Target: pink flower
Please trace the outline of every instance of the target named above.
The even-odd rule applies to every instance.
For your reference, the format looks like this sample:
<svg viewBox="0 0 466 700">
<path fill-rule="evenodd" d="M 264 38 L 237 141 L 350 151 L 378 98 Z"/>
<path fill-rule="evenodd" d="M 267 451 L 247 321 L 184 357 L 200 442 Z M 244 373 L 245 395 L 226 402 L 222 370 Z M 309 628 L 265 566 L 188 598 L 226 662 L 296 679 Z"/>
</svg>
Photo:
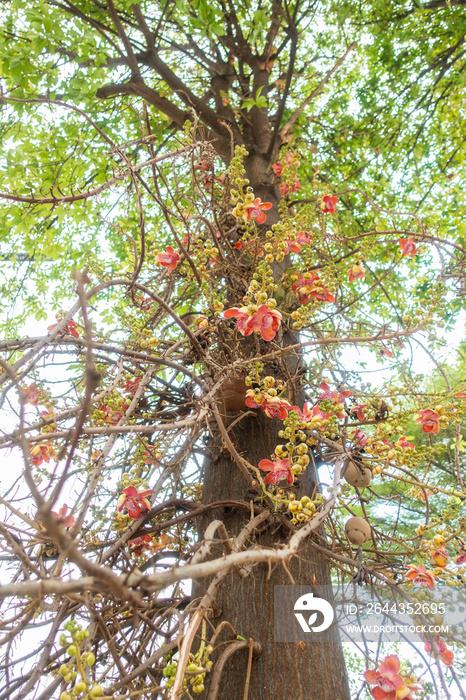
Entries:
<svg viewBox="0 0 466 700">
<path fill-rule="evenodd" d="M 438 434 L 439 430 L 439 420 L 440 416 L 437 412 L 431 409 L 420 410 L 417 420 L 416 418 L 416 423 L 421 423 L 423 432 L 428 433 Z"/>
<path fill-rule="evenodd" d="M 335 301 L 335 297 L 331 294 L 329 290 L 324 287 L 318 275 L 311 271 L 300 274 L 296 282 L 292 286 L 292 290 L 296 292 L 298 301 L 301 305 L 307 304 L 312 298 L 322 302 L 331 302 Z"/>
<path fill-rule="evenodd" d="M 406 685 L 403 677 L 399 675 L 400 666 L 400 662 L 397 655 L 390 655 L 378 664 L 378 670 L 369 670 L 364 673 L 365 680 L 371 685 L 377 686 L 370 691 L 375 700 L 393 700 L 408 699 L 412 697 L 411 694 L 416 688 Z"/>
<path fill-rule="evenodd" d="M 281 322 L 282 316 L 280 312 L 274 309 L 272 309 L 266 304 L 261 304 L 254 315 L 252 315 L 248 324 L 251 329 L 254 333 L 260 333 L 264 341 L 271 341 L 275 336 Z"/>
<path fill-rule="evenodd" d="M 466 398 L 466 391 L 463 391 L 455 395 L 458 398 Z"/>
<path fill-rule="evenodd" d="M 261 202 L 260 198 L 255 198 L 250 204 L 244 204 L 244 212 L 243 216 L 246 222 L 253 218 L 255 219 L 258 224 L 263 224 L 266 220 L 266 214 L 263 212 L 272 208 L 272 203 L 268 202 Z"/>
<path fill-rule="evenodd" d="M 128 509 L 128 513 L 131 518 L 136 519 L 140 517 L 143 509 L 150 511 L 150 503 L 148 498 L 152 493 L 152 489 L 140 492 L 133 486 L 129 486 L 124 489 L 118 500 L 117 509 L 120 513 L 125 507 Z"/>
<path fill-rule="evenodd" d="M 289 459 L 279 460 L 279 459 L 272 461 L 268 459 L 264 459 L 259 462 L 259 467 L 261 470 L 270 472 L 264 479 L 264 483 L 267 484 L 271 483 L 275 484 L 280 481 L 286 479 L 288 484 L 292 484 L 294 480 L 293 475 L 291 472 L 291 464 Z"/>
<path fill-rule="evenodd" d="M 403 256 L 407 256 L 414 257 L 417 255 L 417 251 L 416 247 L 414 243 L 414 237 L 410 236 L 408 239 L 400 238 L 399 242 L 402 253 Z"/>
<path fill-rule="evenodd" d="M 162 266 L 168 268 L 168 275 L 175 269 L 180 259 L 179 255 L 171 246 L 167 246 L 166 251 L 164 252 L 158 252 L 155 257 L 157 262 Z"/>
<path fill-rule="evenodd" d="M 438 567 L 443 568 L 446 566 L 450 559 L 449 555 L 443 547 L 439 547 L 429 552 L 431 557 L 437 565 Z"/>
<path fill-rule="evenodd" d="M 384 347 L 379 350 L 379 354 L 381 357 L 385 356 L 390 358 L 393 357 L 393 353 L 387 348 Z"/>
<path fill-rule="evenodd" d="M 332 417 L 332 414 L 324 413 L 318 405 L 313 407 L 311 411 L 309 408 L 307 402 L 303 406 L 303 411 L 297 406 L 292 406 L 290 410 L 296 411 L 303 422 L 310 423 L 316 423 L 321 422 L 328 419 Z"/>
<path fill-rule="evenodd" d="M 104 412 L 105 415 L 102 418 L 103 421 L 111 425 L 116 425 L 120 421 L 128 407 L 128 405 L 124 405 L 118 409 L 114 409 L 109 406 L 105 404 L 102 405 L 100 410 Z"/>
<path fill-rule="evenodd" d="M 353 432 L 353 436 L 352 439 L 354 443 L 355 447 L 360 448 L 364 447 L 368 442 L 369 438 L 368 437 L 364 432 L 359 429 Z"/>
<path fill-rule="evenodd" d="M 71 527 L 75 523 L 75 518 L 71 515 L 67 515 L 68 509 L 67 503 L 65 504 L 59 509 L 58 513 L 52 511 L 52 514 L 57 518 L 61 520 L 64 527 L 67 528 Z"/>
<path fill-rule="evenodd" d="M 296 178 L 291 185 L 291 192 L 294 193 L 302 189 L 300 182 L 298 178 Z"/>
<path fill-rule="evenodd" d="M 71 319 L 68 323 L 60 332 L 61 335 L 65 335 L 67 334 L 79 338 L 79 332 L 78 334 L 76 323 Z M 47 328 L 48 331 L 52 331 L 58 324 L 58 323 L 52 325 Z"/>
<path fill-rule="evenodd" d="M 362 265 L 362 263 L 358 263 L 358 264 L 353 266 L 349 271 L 348 276 L 349 282 L 353 282 L 356 278 L 360 279 L 364 279 L 365 275 L 365 271 Z"/>
<path fill-rule="evenodd" d="M 279 177 L 280 177 L 283 171 L 284 167 L 283 165 L 279 163 L 276 163 L 272 165 L 272 168 L 275 174 Z"/>
<path fill-rule="evenodd" d="M 322 392 L 318 396 L 319 401 L 327 400 L 331 400 L 335 403 L 342 403 L 347 398 L 352 396 L 352 390 L 345 390 L 341 392 L 335 390 L 331 391 L 329 386 L 326 382 L 322 382 L 318 385 Z"/>
<path fill-rule="evenodd" d="M 336 205 L 339 198 L 335 196 L 326 195 L 322 197 L 321 209 L 323 213 L 334 213 L 336 210 Z"/>
<path fill-rule="evenodd" d="M 299 253 L 301 249 L 303 244 L 310 244 L 312 240 L 312 235 L 304 231 L 300 231 L 296 237 L 294 241 L 289 237 L 286 243 L 287 247 L 282 251 L 285 255 L 291 252 Z"/>
<path fill-rule="evenodd" d="M 242 307 L 239 309 L 234 307 L 225 311 L 224 318 L 238 317 L 237 326 L 237 330 L 245 336 L 255 333 L 260 333 L 265 342 L 273 339 L 280 325 L 282 317 L 280 312 L 271 308 L 266 304 L 263 304 L 258 307 Z"/>
<path fill-rule="evenodd" d="M 435 575 L 431 571 L 427 571 L 423 565 L 416 566 L 414 565 L 410 565 L 407 567 L 411 570 L 404 577 L 411 580 L 416 584 L 423 586 L 427 586 L 430 590 L 434 590 L 436 579 Z"/>
<path fill-rule="evenodd" d="M 268 417 L 273 418 L 278 418 L 281 420 L 285 420 L 291 407 L 288 401 L 281 399 L 278 397 L 271 397 L 266 400 L 262 405 L 262 409 Z"/>
<path fill-rule="evenodd" d="M 36 384 L 32 383 L 27 387 L 21 389 L 22 395 L 22 399 L 25 404 L 30 404 L 36 407 L 39 403 L 39 396 Z"/>
<path fill-rule="evenodd" d="M 400 447 L 406 449 L 414 449 L 415 445 L 407 440 L 406 436 L 401 436 L 398 440 L 396 444 Z"/>
<path fill-rule="evenodd" d="M 450 666 L 453 664 L 454 657 L 454 653 L 450 650 L 448 648 L 445 642 L 437 634 L 435 641 L 438 651 L 438 655 L 440 659 L 445 665 Z M 425 644 L 425 650 L 430 656 L 434 656 L 432 645 L 427 641 L 423 640 Z"/>
</svg>

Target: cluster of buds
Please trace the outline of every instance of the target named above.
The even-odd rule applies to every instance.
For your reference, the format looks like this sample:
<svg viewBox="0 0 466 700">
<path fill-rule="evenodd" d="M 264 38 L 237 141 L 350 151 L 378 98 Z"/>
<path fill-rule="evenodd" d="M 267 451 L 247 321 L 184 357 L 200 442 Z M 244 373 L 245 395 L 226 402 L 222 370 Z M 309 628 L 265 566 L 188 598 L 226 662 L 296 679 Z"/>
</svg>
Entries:
<svg viewBox="0 0 466 700">
<path fill-rule="evenodd" d="M 99 408 L 94 409 L 91 415 L 96 426 L 112 425 L 116 425 L 123 417 L 127 409 L 129 404 L 125 403 L 121 397 L 117 395 L 113 395 L 107 399 L 106 403 L 102 403 Z"/>
<path fill-rule="evenodd" d="M 279 187 L 281 195 L 286 195 L 290 193 L 294 193 L 301 190 L 301 186 L 298 175 L 298 169 L 300 165 L 300 162 L 296 155 L 290 151 L 288 151 L 285 157 L 280 158 L 279 162 L 273 164 L 272 168 L 275 174 L 282 179 Z"/>
<path fill-rule="evenodd" d="M 203 644 L 196 655 L 191 654 L 186 670 L 185 678 L 183 684 L 184 688 L 188 689 L 188 683 L 191 687 L 189 691 L 199 696 L 205 690 L 204 681 L 206 672 L 211 669 L 213 663 L 209 658 L 214 649 L 210 644 L 206 646 Z M 171 688 L 174 682 L 177 670 L 177 661 L 170 661 L 163 670 L 163 675 L 166 680 L 166 687 Z"/>
<path fill-rule="evenodd" d="M 60 645 L 66 648 L 66 652 L 69 656 L 69 660 L 60 666 L 59 671 L 65 686 L 72 686 L 62 692 L 60 696 L 60 700 L 96 700 L 103 694 L 103 690 L 101 686 L 88 680 L 89 670 L 95 663 L 95 656 L 90 650 L 85 650 L 86 642 L 89 636 L 88 630 L 84 630 L 73 619 L 65 624 L 65 633 L 61 634 Z"/>
<path fill-rule="evenodd" d="M 281 380 L 277 381 L 271 376 L 267 376 L 263 379 L 259 380 L 259 387 L 246 390 L 246 406 L 249 408 L 261 408 L 269 418 L 277 418 L 284 420 L 287 416 L 291 406 L 287 400 L 279 396 L 284 390 L 284 385 Z"/>
<path fill-rule="evenodd" d="M 315 495 L 314 499 L 312 499 L 307 496 L 303 496 L 300 500 L 297 500 L 294 494 L 290 493 L 288 497 L 288 509 L 292 516 L 292 523 L 303 523 L 307 522 L 313 518 L 317 510 L 325 498 L 320 494 Z"/>
</svg>

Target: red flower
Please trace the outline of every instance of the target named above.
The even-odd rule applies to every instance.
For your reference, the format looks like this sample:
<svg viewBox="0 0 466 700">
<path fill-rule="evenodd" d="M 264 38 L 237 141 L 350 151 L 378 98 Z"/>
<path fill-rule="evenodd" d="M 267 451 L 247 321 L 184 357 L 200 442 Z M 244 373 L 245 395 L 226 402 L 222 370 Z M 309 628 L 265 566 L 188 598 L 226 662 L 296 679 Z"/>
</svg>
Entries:
<svg viewBox="0 0 466 700">
<path fill-rule="evenodd" d="M 411 694 L 416 688 L 412 686 L 407 686 L 402 676 L 399 675 L 400 666 L 400 662 L 397 655 L 390 655 L 378 664 L 378 670 L 369 670 L 364 673 L 365 680 L 371 685 L 377 686 L 370 691 L 375 700 L 393 700 L 408 699 L 412 697 Z"/>
<path fill-rule="evenodd" d="M 264 459 L 259 462 L 259 467 L 261 470 L 270 472 L 264 479 L 264 483 L 267 484 L 271 483 L 275 484 L 280 481 L 286 479 L 288 484 L 292 484 L 294 480 L 293 475 L 291 472 L 291 464 L 289 459 L 279 460 L 272 461 L 268 459 Z"/>
<path fill-rule="evenodd" d="M 272 165 L 272 168 L 275 174 L 279 177 L 280 177 L 283 171 L 284 167 L 283 165 L 279 163 L 276 163 Z"/>
<path fill-rule="evenodd" d="M 281 420 L 285 420 L 291 407 L 288 401 L 280 399 L 279 397 L 272 397 L 267 399 L 261 407 L 268 417 L 273 418 L 278 418 Z"/>
<path fill-rule="evenodd" d="M 68 508 L 67 504 L 65 504 L 59 509 L 58 513 L 52 511 L 52 514 L 62 521 L 63 527 L 67 528 L 71 527 L 75 522 L 75 518 L 71 515 L 67 516 Z"/>
<path fill-rule="evenodd" d="M 285 195 L 289 193 L 290 188 L 289 184 L 285 183 L 281 183 L 279 187 L 280 194 Z"/>
<path fill-rule="evenodd" d="M 32 383 L 27 387 L 21 389 L 22 395 L 22 399 L 25 404 L 30 404 L 36 407 L 39 403 L 39 396 L 36 384 Z"/>
<path fill-rule="evenodd" d="M 38 466 L 44 462 L 49 463 L 51 458 L 54 454 L 51 443 L 47 442 L 49 443 L 37 444 L 34 446 L 30 445 L 29 448 L 31 459 L 33 465 Z"/>
<path fill-rule="evenodd" d="M 296 178 L 293 182 L 291 186 L 291 192 L 294 193 L 302 189 L 300 182 L 298 178 Z"/>
<path fill-rule="evenodd" d="M 335 196 L 326 195 L 322 197 L 321 208 L 323 213 L 334 213 L 336 209 L 336 205 L 339 198 Z"/>
<path fill-rule="evenodd" d="M 364 411 L 368 408 L 366 404 L 358 404 L 354 406 L 350 409 L 350 414 L 356 413 L 356 415 L 359 421 L 363 421 L 365 419 L 365 415 Z"/>
<path fill-rule="evenodd" d="M 358 264 L 353 266 L 349 271 L 348 276 L 349 282 L 353 282 L 356 278 L 360 279 L 364 279 L 365 275 L 365 271 L 362 265 L 362 263 L 358 263 Z"/>
<path fill-rule="evenodd" d="M 171 246 L 167 246 L 166 251 L 164 252 L 158 252 L 155 257 L 158 263 L 163 266 L 168 268 L 168 275 L 175 269 L 180 259 L 179 255 Z"/>
<path fill-rule="evenodd" d="M 152 542 L 152 538 L 150 535 L 146 534 L 130 540 L 128 543 L 134 556 L 139 557 L 143 551 L 150 550 Z"/>
<path fill-rule="evenodd" d="M 301 249 L 303 244 L 310 244 L 312 240 L 312 235 L 304 231 L 300 231 L 296 236 L 295 240 L 288 238 L 286 245 L 286 249 L 282 249 L 285 255 L 291 252 L 299 253 Z"/>
<path fill-rule="evenodd" d="M 125 383 L 123 387 L 123 390 L 132 395 L 134 395 L 138 389 L 141 379 L 140 375 L 139 377 L 136 377 L 128 379 Z"/>
<path fill-rule="evenodd" d="M 425 433 L 429 433 L 438 434 L 439 430 L 439 420 L 440 416 L 437 412 L 431 409 L 420 410 L 417 420 L 416 418 L 416 423 L 422 423 L 422 429 Z"/>
<path fill-rule="evenodd" d="M 454 653 L 450 650 L 448 648 L 445 642 L 437 635 L 435 639 L 435 642 L 437 646 L 439 658 L 445 665 L 450 666 L 453 664 L 454 657 Z M 432 646 L 429 642 L 425 641 L 425 650 L 429 655 L 434 656 Z"/>
<path fill-rule="evenodd" d="M 455 556 L 454 559 L 455 563 L 459 566 L 466 562 L 466 546 L 464 541 L 460 538 L 458 538 L 458 539 L 460 543 L 458 551 Z"/>
<path fill-rule="evenodd" d="M 72 320 L 70 320 L 66 326 L 60 331 L 60 334 L 65 335 L 67 334 L 79 338 L 79 332 L 78 334 L 76 323 Z M 52 325 L 47 328 L 48 331 L 52 331 L 58 324 L 58 323 Z"/>
<path fill-rule="evenodd" d="M 253 333 L 260 333 L 265 342 L 273 339 L 280 325 L 282 317 L 281 313 L 276 310 L 271 308 L 267 304 L 263 304 L 258 307 L 252 306 L 238 308 L 234 307 L 225 311 L 224 318 L 238 317 L 237 326 L 237 330 L 246 337 Z"/>
<path fill-rule="evenodd" d="M 427 571 L 423 565 L 416 566 L 414 565 L 410 565 L 407 567 L 411 570 L 404 576 L 411 580 L 416 584 L 423 586 L 427 586 L 431 590 L 433 590 L 435 585 L 436 579 L 435 575 L 431 571 Z"/>
<path fill-rule="evenodd" d="M 438 567 L 444 568 L 446 566 L 450 559 L 449 555 L 443 547 L 439 547 L 435 549 L 430 551 L 429 553 L 432 559 L 434 560 Z"/>
<path fill-rule="evenodd" d="M 455 395 L 458 398 L 466 398 L 466 391 L 463 391 Z"/>
<path fill-rule="evenodd" d="M 152 493 L 152 489 L 140 492 L 133 486 L 129 486 L 124 489 L 118 500 L 117 509 L 120 513 L 125 507 L 128 509 L 128 513 L 131 518 L 136 519 L 140 517 L 143 509 L 150 511 L 150 503 L 148 498 Z"/>
<path fill-rule="evenodd" d="M 404 448 L 405 449 L 414 449 L 415 445 L 407 440 L 406 436 L 401 436 L 398 440 L 396 444 L 400 447 Z"/>
<path fill-rule="evenodd" d="M 389 357 L 389 358 L 393 357 L 393 353 L 389 349 L 384 347 L 379 350 L 379 355 L 383 357 L 384 356 Z"/>
<path fill-rule="evenodd" d="M 300 274 L 296 282 L 292 286 L 292 290 L 296 292 L 298 301 L 301 305 L 307 304 L 311 298 L 315 298 L 317 301 L 326 302 L 331 302 L 335 301 L 335 297 L 331 294 L 329 290 L 324 287 L 318 275 L 311 271 Z"/>
<path fill-rule="evenodd" d="M 266 214 L 263 212 L 272 208 L 272 203 L 268 202 L 262 202 L 259 198 L 255 198 L 251 203 L 244 204 L 244 212 L 243 217 L 247 223 L 253 217 L 259 225 L 266 221 Z"/>
<path fill-rule="evenodd" d="M 403 256 L 407 256 L 414 257 L 417 255 L 417 251 L 416 247 L 414 243 L 414 237 L 410 236 L 408 239 L 400 238 L 399 242 L 402 253 Z"/>
<path fill-rule="evenodd" d="M 105 413 L 102 419 L 105 423 L 112 425 L 116 425 L 120 421 L 128 407 L 127 405 L 123 405 L 120 409 L 114 409 L 105 404 L 99 409 Z"/>
</svg>

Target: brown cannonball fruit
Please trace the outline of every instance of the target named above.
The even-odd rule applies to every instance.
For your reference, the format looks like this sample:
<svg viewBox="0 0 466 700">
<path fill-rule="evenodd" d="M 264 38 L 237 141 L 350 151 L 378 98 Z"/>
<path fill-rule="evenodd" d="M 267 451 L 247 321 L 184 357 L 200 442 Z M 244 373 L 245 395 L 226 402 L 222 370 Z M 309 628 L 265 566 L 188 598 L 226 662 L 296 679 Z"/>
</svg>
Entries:
<svg viewBox="0 0 466 700">
<path fill-rule="evenodd" d="M 372 472 L 370 468 L 360 462 L 356 463 L 350 459 L 346 466 L 344 474 L 345 479 L 352 487 L 363 488 L 368 486 L 372 478 Z"/>
<path fill-rule="evenodd" d="M 369 539 L 371 535 L 371 528 L 368 522 L 362 517 L 355 516 L 350 518 L 345 525 L 345 533 L 351 543 L 357 545 L 361 545 Z"/>
</svg>

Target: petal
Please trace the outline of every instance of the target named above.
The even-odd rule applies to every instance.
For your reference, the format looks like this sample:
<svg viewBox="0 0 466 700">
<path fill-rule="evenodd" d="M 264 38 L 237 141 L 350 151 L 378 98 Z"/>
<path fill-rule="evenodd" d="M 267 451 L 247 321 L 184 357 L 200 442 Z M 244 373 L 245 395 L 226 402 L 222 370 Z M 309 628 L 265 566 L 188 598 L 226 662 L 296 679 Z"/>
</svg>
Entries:
<svg viewBox="0 0 466 700">
<path fill-rule="evenodd" d="M 268 471 L 272 471 L 274 468 L 273 464 L 270 460 L 266 459 L 264 459 L 260 461 L 258 466 L 261 470 Z"/>
<path fill-rule="evenodd" d="M 267 217 L 266 218 L 266 214 L 263 212 L 261 211 L 254 215 L 254 217 L 255 219 L 258 224 L 261 224 L 265 222 Z"/>
<path fill-rule="evenodd" d="M 237 308 L 233 307 L 224 311 L 224 317 L 226 318 L 237 317 L 242 315 L 242 312 Z"/>
<path fill-rule="evenodd" d="M 386 672 L 391 673 L 396 676 L 400 668 L 400 663 L 399 659 L 397 655 L 390 655 L 385 658 L 384 663 L 385 668 Z"/>
<path fill-rule="evenodd" d="M 365 679 L 368 683 L 373 685 L 377 683 L 378 672 L 375 670 L 368 670 L 363 674 Z"/>
<path fill-rule="evenodd" d="M 372 695 L 375 700 L 386 700 L 390 698 L 390 694 L 386 693 L 387 692 L 382 689 L 383 688 L 378 687 L 371 689 L 371 691 Z"/>
</svg>

